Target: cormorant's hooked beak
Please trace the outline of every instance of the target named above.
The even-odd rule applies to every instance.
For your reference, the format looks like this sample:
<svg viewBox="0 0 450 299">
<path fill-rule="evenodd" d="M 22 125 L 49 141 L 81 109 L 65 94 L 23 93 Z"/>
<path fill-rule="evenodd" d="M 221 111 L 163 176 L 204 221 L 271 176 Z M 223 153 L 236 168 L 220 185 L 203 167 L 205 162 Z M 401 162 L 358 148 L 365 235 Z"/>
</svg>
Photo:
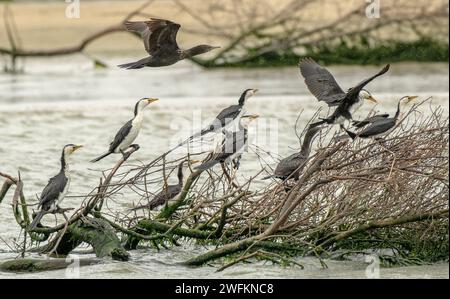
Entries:
<svg viewBox="0 0 450 299">
<path fill-rule="evenodd" d="M 211 48 L 212 50 L 221 48 L 221 46 L 212 46 Z"/>
<path fill-rule="evenodd" d="M 407 102 L 405 103 L 408 103 L 417 98 L 419 97 L 417 96 L 407 96 Z"/>
<path fill-rule="evenodd" d="M 255 120 L 255 119 L 259 118 L 259 115 L 253 114 L 255 115 L 245 115 L 241 117 L 246 118 L 247 118 L 251 121 Z"/>
<path fill-rule="evenodd" d="M 72 153 L 83 147 L 83 145 L 75 145 L 74 147 L 73 145 Z"/>
<path fill-rule="evenodd" d="M 147 98 L 147 101 L 149 104 L 155 102 L 159 100 L 158 98 Z"/>
<path fill-rule="evenodd" d="M 200 160 L 189 160 L 189 164 L 191 165 L 201 162 Z"/>
<path fill-rule="evenodd" d="M 378 102 L 374 97 L 370 96 L 367 98 L 365 99 L 374 103 L 378 103 Z"/>
</svg>

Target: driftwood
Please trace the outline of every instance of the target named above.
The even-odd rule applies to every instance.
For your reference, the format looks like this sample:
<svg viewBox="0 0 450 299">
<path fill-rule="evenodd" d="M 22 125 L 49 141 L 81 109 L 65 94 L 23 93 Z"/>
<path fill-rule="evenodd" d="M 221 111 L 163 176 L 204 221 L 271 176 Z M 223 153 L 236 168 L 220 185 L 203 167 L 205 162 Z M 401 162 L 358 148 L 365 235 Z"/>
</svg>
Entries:
<svg viewBox="0 0 450 299">
<path fill-rule="evenodd" d="M 10 260 L 0 263 L 0 271 L 13 272 L 37 272 L 55 270 L 64 269 L 72 265 L 73 261 L 68 260 L 63 258 L 51 258 L 43 260 L 44 259 L 36 259 L 27 258 L 23 259 Z M 98 259 L 79 259 L 78 262 L 79 262 L 77 266 L 87 266 L 97 264 L 102 261 Z"/>
<path fill-rule="evenodd" d="M 192 153 L 187 157 L 169 160 L 167 153 L 142 166 L 127 165 L 123 158 L 104 176 L 98 185 L 87 195 L 81 205 L 65 223 L 51 227 L 40 227 L 26 233 L 33 242 L 46 242 L 39 250 L 51 255 L 68 255 L 82 242 L 90 244 L 98 257 L 110 256 L 114 259 L 125 260 L 129 257 L 127 251 L 144 245 L 167 248 L 188 240 L 214 245 L 214 249 L 185 261 L 184 265 L 197 266 L 216 261 L 223 257 L 234 258 L 222 270 L 243 261 L 262 259 L 276 263 L 298 265 L 294 258 L 312 254 L 320 259 L 335 251 L 363 251 L 367 249 L 393 248 L 402 264 L 409 259 L 413 260 L 436 261 L 448 255 L 448 119 L 438 107 L 429 117 L 419 113 L 417 109 L 429 101 L 425 101 L 411 108 L 396 129 L 381 141 L 361 140 L 336 141 L 335 135 L 324 129 L 314 145 L 315 149 L 297 182 L 269 182 L 262 188 L 253 187 L 261 177 L 270 173 L 270 167 L 261 160 L 262 169 L 246 180 L 236 179 L 236 169 L 225 175 L 219 168 L 205 172 L 191 171 L 179 196 L 159 212 L 149 213 L 144 210 L 137 212 L 111 210 L 107 202 L 119 196 L 137 204 L 147 200 L 163 186 L 180 161 L 200 154 Z M 28 208 L 21 179 L 0 172 L 4 180 L 0 201 L 14 188 L 12 199 L 17 224 L 24 229 L 29 221 Z M 25 253 L 34 249 L 30 243 L 20 248 Z M 130 154 L 139 148 L 130 148 Z"/>
</svg>

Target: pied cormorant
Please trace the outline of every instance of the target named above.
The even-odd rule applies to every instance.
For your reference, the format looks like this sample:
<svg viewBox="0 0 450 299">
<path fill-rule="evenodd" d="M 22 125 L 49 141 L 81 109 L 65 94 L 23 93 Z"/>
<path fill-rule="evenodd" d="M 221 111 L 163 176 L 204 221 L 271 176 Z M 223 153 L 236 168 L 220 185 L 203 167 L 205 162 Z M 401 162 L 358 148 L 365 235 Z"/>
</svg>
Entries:
<svg viewBox="0 0 450 299">
<path fill-rule="evenodd" d="M 40 200 L 38 206 L 39 211 L 34 218 L 31 224 L 29 225 L 28 230 L 34 229 L 40 222 L 42 218 L 45 214 L 54 212 L 58 210 L 60 205 L 62 201 L 65 197 L 68 192 L 70 184 L 70 180 L 69 159 L 70 155 L 83 146 L 79 145 L 69 144 L 64 146 L 61 156 L 61 168 L 58 174 L 50 179 L 48 183 L 41 193 Z"/>
<path fill-rule="evenodd" d="M 310 125 L 313 127 L 323 124 L 329 124 L 342 123 L 346 120 L 352 120 L 352 112 L 356 111 L 363 103 L 363 100 L 368 100 L 377 103 L 377 102 L 367 90 L 363 89 L 366 85 L 376 78 L 386 73 L 389 69 L 390 65 L 386 65 L 382 70 L 373 76 L 361 82 L 357 85 L 344 92 L 338 84 L 332 74 L 326 69 L 322 67 L 309 57 L 300 61 L 299 65 L 300 71 L 310 92 L 320 101 L 324 101 L 329 107 L 337 106 L 333 113 L 329 117 Z"/>
<path fill-rule="evenodd" d="M 205 170 L 209 169 L 215 165 L 219 163 L 229 163 L 240 157 L 242 153 L 246 148 L 248 140 L 248 127 L 251 122 L 259 117 L 259 115 L 246 115 L 242 116 L 239 122 L 239 130 L 232 133 L 227 133 L 225 138 L 221 146 L 219 151 L 215 152 L 209 160 L 204 162 L 199 166 L 194 169 L 198 170 Z"/>
<path fill-rule="evenodd" d="M 121 128 L 117 133 L 113 141 L 110 143 L 109 150 L 105 153 L 97 158 L 90 161 L 94 163 L 113 153 L 122 153 L 123 156 L 126 157 L 125 151 L 130 147 L 137 137 L 141 128 L 142 123 L 143 119 L 143 111 L 149 104 L 158 100 L 154 98 L 144 98 L 136 102 L 134 112 L 134 117 L 126 123 Z"/>
<path fill-rule="evenodd" d="M 207 134 L 217 132 L 228 127 L 236 121 L 239 122 L 242 115 L 244 115 L 246 110 L 245 107 L 247 100 L 253 96 L 257 93 L 258 89 L 246 89 L 241 95 L 238 101 L 238 105 L 232 105 L 224 109 L 219 113 L 211 124 L 197 133 L 191 136 L 187 139 L 179 144 L 177 147 L 181 146 L 191 141 L 196 138 L 201 137 Z"/>
<path fill-rule="evenodd" d="M 344 128 L 344 129 L 351 138 L 354 139 L 358 137 L 361 138 L 372 138 L 377 139 L 389 134 L 396 126 L 401 118 L 400 115 L 400 106 L 402 101 L 406 100 L 406 104 L 413 100 L 417 98 L 417 96 L 406 96 L 401 98 L 398 102 L 396 114 L 392 118 L 386 117 L 378 117 L 380 118 L 373 117 L 374 121 L 366 127 L 361 131 L 356 133 L 351 131 Z"/>
</svg>

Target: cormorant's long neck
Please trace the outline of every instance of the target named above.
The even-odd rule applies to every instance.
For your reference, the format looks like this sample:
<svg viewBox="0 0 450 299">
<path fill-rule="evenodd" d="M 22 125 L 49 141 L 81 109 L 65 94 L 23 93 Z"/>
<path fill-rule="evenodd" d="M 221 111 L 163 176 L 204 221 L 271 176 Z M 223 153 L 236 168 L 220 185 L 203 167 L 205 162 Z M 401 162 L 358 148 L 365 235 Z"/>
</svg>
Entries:
<svg viewBox="0 0 450 299">
<path fill-rule="evenodd" d="M 134 118 L 136 118 L 141 111 L 140 112 L 139 106 L 139 102 L 135 105 L 134 114 Z"/>
<path fill-rule="evenodd" d="M 308 131 L 305 136 L 302 144 L 300 152 L 302 155 L 309 156 L 311 149 L 312 142 L 314 138 L 313 138 L 316 133 L 317 132 L 314 132 Z"/>
<path fill-rule="evenodd" d="M 181 162 L 178 168 L 177 178 L 178 176 L 178 185 L 181 186 L 183 185 L 183 164 L 185 163 Z"/>
<path fill-rule="evenodd" d="M 397 119 L 399 118 L 400 114 L 400 112 L 401 108 L 400 108 L 402 100 L 403 100 L 403 98 L 398 101 L 398 102 L 396 114 L 395 113 L 394 119 L 398 120 Z"/>
<path fill-rule="evenodd" d="M 243 107 L 245 105 L 246 99 L 246 93 L 244 92 L 239 99 L 238 103 L 239 105 L 239 106 Z"/>
<path fill-rule="evenodd" d="M 204 47 L 200 46 L 196 46 L 182 52 L 182 55 L 181 55 L 183 59 L 188 58 L 208 52 Z"/>
<path fill-rule="evenodd" d="M 65 154 L 65 153 L 64 149 L 61 156 L 61 170 L 62 172 L 66 172 L 69 168 L 68 160 Z"/>
</svg>

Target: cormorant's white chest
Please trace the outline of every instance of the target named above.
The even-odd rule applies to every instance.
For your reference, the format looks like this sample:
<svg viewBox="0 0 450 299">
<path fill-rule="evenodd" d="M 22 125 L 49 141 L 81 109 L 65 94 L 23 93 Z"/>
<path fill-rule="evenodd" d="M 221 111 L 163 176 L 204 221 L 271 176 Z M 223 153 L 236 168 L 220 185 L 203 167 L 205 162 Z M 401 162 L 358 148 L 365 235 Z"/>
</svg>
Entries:
<svg viewBox="0 0 450 299">
<path fill-rule="evenodd" d="M 125 137 L 118 147 L 117 152 L 120 152 L 120 150 L 124 151 L 128 149 L 131 146 L 138 136 L 141 128 L 143 119 L 143 115 L 142 113 L 138 113 L 134 119 L 133 119 L 131 124 L 131 128 L 129 132 Z"/>
</svg>

